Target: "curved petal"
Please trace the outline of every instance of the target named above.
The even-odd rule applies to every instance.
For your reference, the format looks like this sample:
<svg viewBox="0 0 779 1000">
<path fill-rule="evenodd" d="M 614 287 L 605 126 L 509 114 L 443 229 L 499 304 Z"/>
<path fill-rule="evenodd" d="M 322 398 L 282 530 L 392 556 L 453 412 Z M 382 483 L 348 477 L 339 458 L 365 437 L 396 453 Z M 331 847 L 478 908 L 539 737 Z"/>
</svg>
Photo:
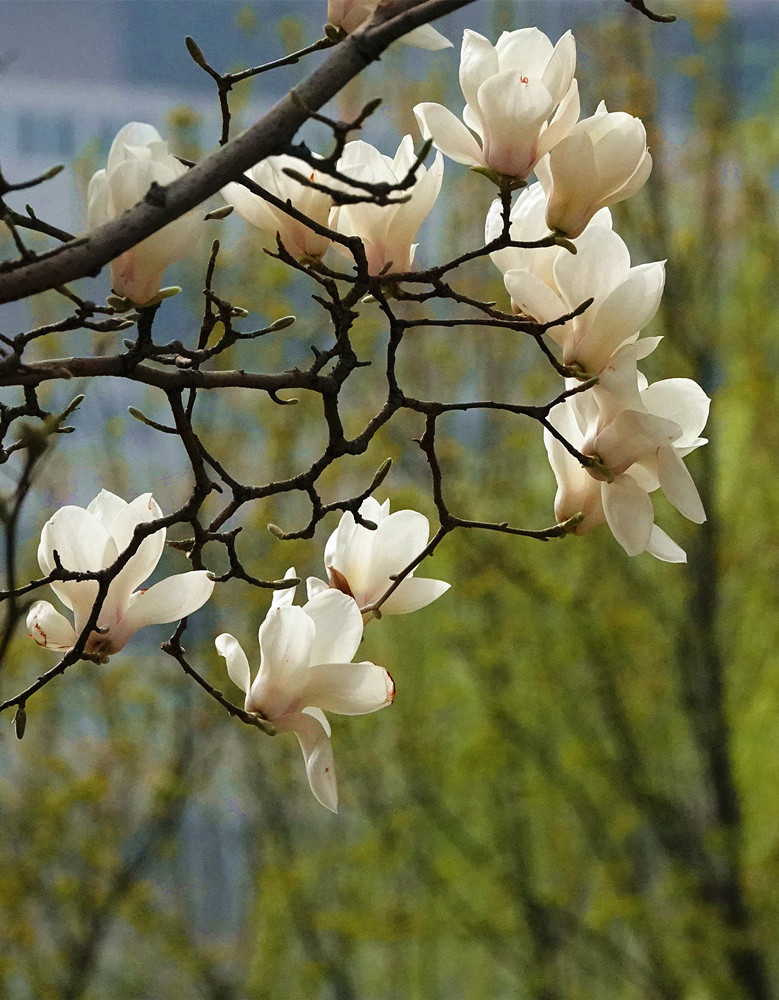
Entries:
<svg viewBox="0 0 779 1000">
<path fill-rule="evenodd" d="M 480 86 L 478 97 L 482 118 L 483 158 L 486 164 L 498 173 L 523 179 L 529 175 L 538 158 L 537 147 L 540 130 L 554 107 L 549 93 L 540 81 L 524 77 L 521 70 L 505 70 L 491 77 Z"/>
<path fill-rule="evenodd" d="M 63 616 L 49 603 L 45 601 L 38 601 L 31 606 L 26 619 L 26 625 L 30 635 L 38 645 L 57 651 L 66 651 L 71 649 L 75 644 L 77 636 L 70 622 Z"/>
<path fill-rule="evenodd" d="M 198 570 L 169 577 L 146 590 L 139 591 L 132 595 L 127 609 L 111 634 L 114 651 L 122 648 L 134 633 L 145 626 L 168 623 L 180 620 L 197 610 L 210 598 L 215 583 L 206 571 Z"/>
<path fill-rule="evenodd" d="M 102 489 L 98 495 L 89 503 L 86 510 L 98 519 L 97 520 L 110 530 L 110 524 L 127 505 L 127 502 L 109 491 Z"/>
<path fill-rule="evenodd" d="M 504 284 L 512 299 L 521 312 L 541 323 L 546 323 L 561 317 L 570 311 L 562 300 L 539 278 L 525 270 L 510 270 L 504 276 Z M 570 322 L 563 327 L 554 327 L 549 334 L 559 342 L 570 336 Z"/>
<path fill-rule="evenodd" d="M 273 591 L 272 606 L 276 607 L 292 605 L 295 596 L 296 586 L 286 588 Z M 295 567 L 290 567 L 285 571 L 284 579 L 296 578 Z"/>
<path fill-rule="evenodd" d="M 312 666 L 323 663 L 350 662 L 358 649 L 363 633 L 363 622 L 358 606 L 354 599 L 337 590 L 328 588 L 314 597 L 304 606 L 303 610 L 314 623 L 316 630 L 311 645 L 309 662 Z M 319 701 L 311 700 L 305 704 L 319 705 Z"/>
<path fill-rule="evenodd" d="M 634 556 L 644 552 L 649 544 L 654 520 L 652 501 L 648 494 L 628 475 L 623 475 L 616 478 L 611 484 L 602 483 L 601 493 L 605 517 L 613 536 L 629 555 Z"/>
<path fill-rule="evenodd" d="M 486 161 L 481 148 L 469 129 L 448 109 L 436 103 L 421 103 L 413 108 L 423 139 L 432 139 L 437 149 L 454 161 L 473 167 L 486 166 Z"/>
<path fill-rule="evenodd" d="M 683 435 L 674 442 L 676 449 L 687 449 L 697 441 L 707 421 L 711 401 L 702 388 L 691 379 L 681 378 L 674 378 L 654 382 L 641 391 L 641 401 L 649 412 L 673 421 L 679 425 Z"/>
<path fill-rule="evenodd" d="M 260 669 L 250 689 L 249 697 L 252 707 L 248 710 L 257 710 L 274 720 L 286 714 L 291 706 L 299 707 L 298 693 L 303 683 L 311 661 L 311 650 L 315 634 L 315 623 L 302 608 L 290 605 L 271 608 L 259 629 L 260 659 Z"/>
<path fill-rule="evenodd" d="M 659 448 L 658 455 L 658 477 L 665 496 L 674 507 L 685 517 L 695 523 L 703 523 L 707 518 L 696 486 L 689 471 L 676 450 L 671 445 Z"/>
<path fill-rule="evenodd" d="M 422 553 L 429 540 L 430 528 L 428 519 L 421 513 L 411 510 L 400 510 L 386 517 L 377 529 L 370 572 L 369 600 L 376 600 L 390 585 L 390 576 L 402 570 Z"/>
<path fill-rule="evenodd" d="M 297 737 L 303 754 L 310 788 L 318 802 L 333 812 L 337 812 L 338 797 L 333 754 L 328 732 L 320 719 L 307 712 L 299 712 L 286 715 L 273 721 L 278 731 L 293 731 Z"/>
<path fill-rule="evenodd" d="M 463 35 L 459 71 L 459 82 L 468 106 L 475 119 L 479 119 L 479 107 L 477 95 L 480 86 L 491 76 L 499 71 L 500 67 L 498 54 L 495 47 L 482 35 L 470 29 L 466 29 Z"/>
<path fill-rule="evenodd" d="M 394 699 L 395 687 L 392 677 L 385 669 L 371 662 L 355 663 L 329 663 L 312 666 L 308 672 L 305 685 L 301 692 L 301 699 L 304 704 L 344 715 L 360 715 L 374 712 L 390 705 Z"/>
<path fill-rule="evenodd" d="M 437 51 L 453 47 L 452 42 L 430 25 L 426 24 L 418 27 L 407 33 L 399 39 L 403 43 L 421 48 L 430 51 Z"/>
<path fill-rule="evenodd" d="M 231 679 L 246 695 L 249 691 L 251 682 L 250 667 L 245 653 L 236 639 L 228 633 L 223 633 L 216 638 L 215 643 L 218 654 L 226 660 L 227 671 Z"/>
<path fill-rule="evenodd" d="M 328 589 L 328 584 L 320 579 L 315 577 L 310 577 L 306 579 L 307 595 L 310 601 L 312 598 Z"/>
<path fill-rule="evenodd" d="M 382 615 L 409 613 L 426 606 L 441 596 L 450 588 L 450 584 L 443 581 L 423 578 L 410 577 L 403 580 L 398 587 L 381 607 Z"/>
<path fill-rule="evenodd" d="M 131 594 L 152 574 L 160 559 L 165 546 L 166 529 L 162 528 L 143 539 L 134 554 L 112 583 L 112 591 L 118 604 L 123 607 L 129 600 Z M 119 553 L 123 552 L 132 540 L 136 526 L 162 517 L 162 511 L 150 493 L 142 495 L 123 507 L 107 526 L 115 542 Z"/>
<path fill-rule="evenodd" d="M 542 130 L 538 143 L 537 156 L 541 158 L 566 136 L 578 120 L 580 112 L 580 100 L 577 81 L 574 79 L 548 126 Z"/>
<path fill-rule="evenodd" d="M 574 37 L 569 29 L 558 41 L 549 59 L 541 77 L 541 81 L 549 92 L 556 106 L 570 91 L 576 66 L 576 47 Z"/>
<path fill-rule="evenodd" d="M 646 551 L 660 560 L 665 562 L 674 563 L 687 563 L 687 556 L 683 549 L 660 528 L 656 525 L 653 525 L 649 543 L 647 547 Z"/>
</svg>

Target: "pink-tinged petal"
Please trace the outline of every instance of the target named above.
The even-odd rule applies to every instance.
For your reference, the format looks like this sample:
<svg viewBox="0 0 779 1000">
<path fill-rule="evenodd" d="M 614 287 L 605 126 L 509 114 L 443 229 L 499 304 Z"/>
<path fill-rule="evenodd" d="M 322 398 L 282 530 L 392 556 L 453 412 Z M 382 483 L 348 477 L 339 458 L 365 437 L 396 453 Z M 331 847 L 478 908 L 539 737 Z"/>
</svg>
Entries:
<svg viewBox="0 0 779 1000">
<path fill-rule="evenodd" d="M 680 456 L 671 445 L 660 448 L 658 455 L 658 476 L 661 488 L 669 502 L 685 517 L 695 523 L 703 523 L 707 518 L 697 489 L 690 473 Z"/>
<path fill-rule="evenodd" d="M 317 801 L 332 812 L 337 812 L 338 797 L 333 754 L 328 732 L 319 718 L 309 712 L 296 712 L 274 720 L 274 724 L 279 731 L 293 731 L 297 737 L 303 754 L 310 788 Z"/>
<path fill-rule="evenodd" d="M 635 556 L 645 551 L 650 540 L 654 519 L 653 507 L 650 496 L 628 475 L 623 475 L 616 478 L 611 484 L 603 483 L 601 489 L 602 502 L 606 520 L 615 539 L 624 548 L 628 555 Z"/>
<path fill-rule="evenodd" d="M 454 161 L 473 167 L 485 166 L 486 162 L 481 148 L 469 129 L 448 109 L 435 103 L 422 103 L 413 108 L 423 139 L 432 139 L 437 149 Z"/>
<path fill-rule="evenodd" d="M 236 639 L 231 634 L 223 633 L 216 638 L 215 643 L 218 654 L 225 659 L 228 674 L 233 682 L 246 694 L 250 688 L 251 680 L 250 667 L 245 653 Z"/>
<path fill-rule="evenodd" d="M 311 661 L 311 651 L 315 634 L 315 623 L 301 607 L 291 606 L 271 607 L 259 630 L 260 658 L 260 669 L 251 687 L 247 706 L 251 702 L 250 710 L 260 711 L 267 717 L 274 720 L 285 714 L 291 705 L 298 707 L 298 695 Z"/>
<path fill-rule="evenodd" d="M 523 179 L 529 175 L 538 157 L 537 146 L 540 130 L 554 107 L 547 89 L 536 79 L 527 79 L 520 70 L 507 70 L 490 77 L 479 89 L 478 97 L 482 118 L 483 157 L 486 164 L 498 173 Z"/>
<path fill-rule="evenodd" d="M 355 663 L 328 663 L 312 666 L 307 673 L 305 685 L 300 694 L 301 704 L 344 715 L 362 715 L 377 711 L 390 705 L 394 699 L 395 687 L 393 679 L 385 669 L 371 662 Z"/>
<path fill-rule="evenodd" d="M 27 616 L 26 623 L 28 632 L 38 645 L 57 651 L 66 651 L 71 649 L 75 644 L 77 636 L 70 622 L 63 616 L 49 603 L 45 601 L 38 601 L 31 606 Z"/>
<path fill-rule="evenodd" d="M 137 592 L 131 596 L 128 608 L 111 634 L 114 651 L 122 648 L 134 633 L 145 626 L 175 622 L 187 616 L 202 607 L 210 597 L 215 583 L 206 571 L 199 570 L 176 575 L 165 579 L 146 590 Z"/>
<path fill-rule="evenodd" d="M 127 505 L 127 502 L 109 491 L 103 489 L 88 505 L 86 509 L 90 513 L 105 527 L 110 530 L 110 524 Z"/>
<path fill-rule="evenodd" d="M 683 549 L 660 528 L 656 525 L 653 525 L 649 543 L 647 547 L 646 551 L 661 561 L 672 563 L 687 563 L 687 556 Z"/>
<path fill-rule="evenodd" d="M 314 597 L 304 606 L 303 610 L 315 624 L 316 630 L 311 646 L 309 663 L 313 666 L 317 664 L 351 662 L 358 648 L 363 634 L 363 622 L 358 606 L 354 599 L 337 590 L 328 588 Z M 312 699 L 305 704 L 317 705 L 320 703 Z"/>
<path fill-rule="evenodd" d="M 450 584 L 443 581 L 422 578 L 410 577 L 403 580 L 399 586 L 381 607 L 382 615 L 409 613 L 428 605 L 441 596 L 450 588 Z"/>
</svg>

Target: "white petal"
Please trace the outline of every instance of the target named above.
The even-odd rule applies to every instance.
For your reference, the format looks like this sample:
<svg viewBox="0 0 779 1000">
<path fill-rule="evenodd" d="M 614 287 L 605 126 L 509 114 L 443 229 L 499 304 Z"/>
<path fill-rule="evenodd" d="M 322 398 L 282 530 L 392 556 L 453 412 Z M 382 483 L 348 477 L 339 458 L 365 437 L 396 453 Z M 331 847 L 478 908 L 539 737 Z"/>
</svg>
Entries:
<svg viewBox="0 0 779 1000">
<path fill-rule="evenodd" d="M 683 549 L 660 528 L 656 525 L 653 525 L 649 543 L 647 547 L 646 551 L 660 560 L 671 563 L 687 563 L 687 556 Z"/>
<path fill-rule="evenodd" d="M 363 632 L 363 622 L 358 606 L 354 599 L 337 590 L 328 588 L 315 596 L 304 606 L 303 610 L 314 623 L 316 630 L 311 646 L 309 663 L 312 664 L 351 662 L 359 646 Z M 314 700 L 306 703 L 315 705 L 320 704 Z"/>
<path fill-rule="evenodd" d="M 164 549 L 166 532 L 163 528 L 144 538 L 137 550 L 112 584 L 116 600 L 120 606 L 124 606 L 133 592 L 151 575 L 158 563 Z M 162 517 L 162 511 L 149 492 L 140 496 L 122 508 L 107 526 L 120 553 L 131 543 L 136 526 Z"/>
<path fill-rule="evenodd" d="M 541 323 L 546 323 L 557 319 L 570 311 L 562 300 L 539 278 L 527 271 L 521 270 L 510 270 L 504 276 L 504 284 L 512 299 L 521 312 Z M 549 335 L 559 342 L 564 339 L 566 334 L 570 336 L 570 322 L 563 327 L 552 328 Z"/>
<path fill-rule="evenodd" d="M 477 96 L 478 90 L 485 80 L 499 71 L 500 67 L 498 54 L 487 38 L 470 29 L 466 29 L 463 35 L 459 71 L 459 81 L 464 96 L 469 107 L 478 120 L 479 108 Z"/>
<path fill-rule="evenodd" d="M 431 25 L 427 24 L 416 28 L 401 37 L 400 41 L 406 44 L 414 46 L 430 51 L 437 51 L 453 47 L 452 42 L 435 29 Z"/>
<path fill-rule="evenodd" d="M 337 812 L 338 797 L 333 755 L 329 735 L 320 720 L 309 713 L 299 712 L 281 717 L 273 722 L 279 731 L 292 730 L 297 737 L 304 757 L 309 784 L 312 792 L 318 801 L 332 812 Z"/>
<path fill-rule="evenodd" d="M 355 663 L 329 663 L 312 666 L 308 672 L 305 687 L 301 693 L 301 699 L 305 704 L 344 715 L 360 715 L 375 712 L 391 704 L 394 698 L 395 686 L 391 676 L 385 669 L 371 662 Z"/>
<path fill-rule="evenodd" d="M 198 570 L 177 575 L 164 579 L 147 590 L 139 591 L 132 595 L 127 610 L 111 634 L 116 643 L 115 650 L 121 648 L 136 631 L 148 625 L 162 624 L 177 621 L 199 609 L 210 597 L 215 583 L 206 571 Z"/>
<path fill-rule="evenodd" d="M 412 577 L 403 580 L 399 586 L 381 607 L 382 615 L 408 613 L 424 607 L 441 596 L 450 588 L 450 584 L 437 580 Z"/>
<path fill-rule="evenodd" d="M 612 484 L 603 483 L 601 491 L 604 513 L 613 536 L 629 555 L 634 556 L 644 552 L 649 544 L 654 520 L 654 516 L 651 498 L 629 475 L 623 475 L 616 478 Z"/>
<path fill-rule="evenodd" d="M 260 659 L 260 669 L 250 689 L 251 710 L 258 710 L 273 720 L 282 717 L 292 705 L 295 712 L 299 708 L 298 695 L 311 661 L 311 650 L 315 633 L 315 623 L 300 607 L 288 605 L 271 608 L 259 629 Z"/>
<path fill-rule="evenodd" d="M 245 653 L 236 639 L 228 633 L 222 633 L 214 640 L 217 651 L 226 661 L 227 672 L 231 679 L 245 694 L 249 692 L 251 679 L 249 663 Z"/>
<path fill-rule="evenodd" d="M 538 157 L 537 146 L 541 127 L 553 109 L 553 103 L 549 93 L 540 81 L 524 77 L 521 70 L 507 70 L 490 77 L 479 89 L 478 97 L 482 118 L 483 155 L 485 163 L 498 173 L 524 179 L 530 174 Z"/>
<path fill-rule="evenodd" d="M 707 518 L 696 486 L 682 459 L 671 445 L 660 448 L 658 455 L 658 475 L 661 487 L 670 503 L 685 517 L 695 523 L 703 523 Z"/>
<path fill-rule="evenodd" d="M 437 149 L 455 161 L 470 166 L 485 166 L 486 162 L 480 146 L 467 127 L 448 109 L 435 103 L 423 103 L 415 106 L 413 110 L 424 139 L 432 139 Z"/>
<path fill-rule="evenodd" d="M 71 649 L 75 644 L 77 636 L 70 622 L 63 616 L 49 603 L 45 601 L 38 601 L 32 605 L 28 613 L 26 621 L 28 632 L 38 645 L 58 651 L 65 651 Z"/>
<path fill-rule="evenodd" d="M 109 491 L 103 489 L 89 504 L 85 510 L 94 515 L 100 523 L 110 530 L 110 524 L 119 513 L 127 506 L 127 502 Z"/>
<path fill-rule="evenodd" d="M 306 579 L 307 595 L 309 600 L 328 589 L 328 584 L 320 579 L 314 577 L 310 577 Z"/>
<path fill-rule="evenodd" d="M 292 605 L 295 596 L 296 586 L 273 591 L 272 606 L 275 607 Z M 294 567 L 290 567 L 285 571 L 284 579 L 295 578 L 296 572 Z"/>
<path fill-rule="evenodd" d="M 697 440 L 705 425 L 709 415 L 710 400 L 702 388 L 693 380 L 684 378 L 675 378 L 663 380 L 653 383 L 641 392 L 641 401 L 648 411 L 676 422 L 682 429 L 682 436 L 673 443 L 677 449 L 687 449 Z"/>
<path fill-rule="evenodd" d="M 369 601 L 374 600 L 383 594 L 391 583 L 390 576 L 401 571 L 417 557 L 421 554 L 428 542 L 430 530 L 428 519 L 421 513 L 411 510 L 404 510 L 393 513 L 384 519 L 375 533 L 376 537 L 370 571 Z"/>
</svg>

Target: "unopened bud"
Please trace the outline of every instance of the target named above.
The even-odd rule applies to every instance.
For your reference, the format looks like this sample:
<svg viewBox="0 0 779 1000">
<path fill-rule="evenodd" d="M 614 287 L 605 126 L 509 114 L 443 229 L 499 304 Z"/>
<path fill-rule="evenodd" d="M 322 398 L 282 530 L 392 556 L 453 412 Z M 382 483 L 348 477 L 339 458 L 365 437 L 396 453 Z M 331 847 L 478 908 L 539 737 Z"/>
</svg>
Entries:
<svg viewBox="0 0 779 1000">
<path fill-rule="evenodd" d="M 14 726 L 17 739 L 21 740 L 24 735 L 26 727 L 26 711 L 24 705 L 20 705 L 14 718 Z"/>
<path fill-rule="evenodd" d="M 234 211 L 234 207 L 231 205 L 226 205 L 209 212 L 204 217 L 205 221 L 218 220 L 226 218 Z"/>
<path fill-rule="evenodd" d="M 288 315 L 278 319 L 271 324 L 268 329 L 273 332 L 288 328 L 296 322 L 296 316 L 292 315 Z"/>
</svg>

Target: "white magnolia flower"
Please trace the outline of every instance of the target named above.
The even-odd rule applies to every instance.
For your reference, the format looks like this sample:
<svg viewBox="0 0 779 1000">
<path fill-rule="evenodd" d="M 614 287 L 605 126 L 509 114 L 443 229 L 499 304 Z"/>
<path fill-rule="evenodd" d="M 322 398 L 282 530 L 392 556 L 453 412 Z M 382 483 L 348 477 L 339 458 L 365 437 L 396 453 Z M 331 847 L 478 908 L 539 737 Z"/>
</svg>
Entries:
<svg viewBox="0 0 779 1000">
<path fill-rule="evenodd" d="M 559 293 L 554 277 L 553 266 L 560 253 L 570 255 L 569 251 L 554 245 L 534 248 L 509 247 L 490 253 L 490 259 L 503 274 L 513 270 L 526 271 L 546 284 L 554 291 Z M 546 197 L 540 182 L 536 182 L 521 191 L 510 211 L 509 235 L 513 240 L 525 242 L 537 241 L 551 235 L 545 218 Z M 485 224 L 485 242 L 490 242 L 500 236 L 503 230 L 502 207 L 500 199 L 495 199 L 490 207 Z M 612 220 L 609 208 L 603 208 L 593 218 L 590 224 L 612 229 Z"/>
<path fill-rule="evenodd" d="M 536 173 L 545 190 L 548 200 L 546 218 L 549 228 L 572 239 L 580 235 L 593 215 L 603 207 L 615 204 L 633 195 L 644 185 L 651 171 L 652 159 L 647 149 L 645 128 L 641 120 L 623 112 L 608 113 L 605 103 L 601 102 L 593 116 L 576 123 L 551 151 L 548 157 L 537 164 Z"/>
<path fill-rule="evenodd" d="M 429 540 L 429 521 L 423 514 L 412 510 L 402 510 L 390 515 L 390 500 L 380 504 L 370 496 L 360 506 L 360 516 L 377 524 L 377 529 L 373 530 L 358 524 L 351 512 L 344 513 L 336 529 L 328 540 L 325 550 L 325 565 L 330 587 L 351 596 L 360 608 L 364 608 L 379 599 L 392 584 L 391 577 L 405 569 L 424 549 Z M 412 571 L 399 585 L 381 607 L 381 615 L 406 613 L 425 607 L 448 590 L 451 585 L 443 581 L 415 578 Z M 328 584 L 316 578 L 309 578 L 307 582 L 309 597 L 327 590 Z"/>
<path fill-rule="evenodd" d="M 234 206 L 237 213 L 249 223 L 267 234 L 274 243 L 277 232 L 289 252 L 298 257 L 321 258 L 330 245 L 330 238 L 315 233 L 312 229 L 276 208 L 238 183 L 233 182 L 225 186 L 221 192 L 226 201 Z M 266 158 L 246 172 L 246 176 L 284 202 L 289 201 L 293 207 L 322 226 L 327 226 L 329 214 L 333 204 L 331 196 L 303 184 L 283 172 L 285 168 L 292 169 L 318 183 L 329 183 L 328 178 L 310 169 L 309 164 L 285 154 Z"/>
<path fill-rule="evenodd" d="M 604 227 L 592 225 L 578 239 L 576 256 L 563 250 L 555 259 L 552 268 L 555 289 L 528 270 L 511 270 L 504 275 L 504 282 L 514 304 L 523 312 L 544 324 L 569 313 L 589 298 L 595 300 L 583 313 L 562 325 L 549 328 L 548 335 L 562 347 L 562 363 L 579 368 L 582 378 L 600 377 L 596 393 L 609 392 L 622 399 L 622 406 L 639 407 L 636 362 L 651 353 L 660 341 L 656 337 L 638 341 L 639 331 L 652 320 L 659 306 L 665 282 L 665 261 L 659 261 L 631 267 L 628 248 L 616 232 Z"/>
<path fill-rule="evenodd" d="M 178 621 L 201 607 L 211 595 L 215 583 L 206 571 L 192 571 L 170 577 L 146 589 L 136 590 L 153 571 L 162 555 L 166 532 L 164 527 L 147 536 L 110 585 L 98 618 L 98 630 L 91 633 L 84 651 L 98 655 L 103 660 L 122 649 L 134 633 L 144 626 Z M 43 527 L 37 560 L 43 573 L 48 574 L 55 569 L 55 550 L 64 569 L 76 572 L 94 572 L 111 566 L 130 543 L 136 526 L 162 517 L 162 512 L 149 492 L 128 503 L 104 489 L 86 508 L 67 506 L 59 509 Z M 38 644 L 60 652 L 72 648 L 90 616 L 98 589 L 97 581 L 63 581 L 49 584 L 57 596 L 73 614 L 73 625 L 47 601 L 35 602 L 26 618 L 28 631 Z"/>
<path fill-rule="evenodd" d="M 382 206 L 368 202 L 333 207 L 329 221 L 330 227 L 347 236 L 359 236 L 364 244 L 370 273 L 375 275 L 387 270 L 402 272 L 411 269 L 418 244 L 413 242 L 419 228 L 430 212 L 440 192 L 443 174 L 443 159 L 439 153 L 428 170 L 421 166 L 417 170 L 415 183 L 397 196 L 410 196 L 406 202 Z M 349 177 L 366 182 L 395 184 L 404 179 L 416 159 L 411 136 L 406 134 L 392 159 L 361 139 L 347 143 L 337 169 Z M 351 260 L 351 252 L 335 243 L 334 248 Z"/>
<path fill-rule="evenodd" d="M 482 35 L 470 30 L 464 31 L 459 77 L 466 104 L 462 122 L 448 109 L 436 103 L 420 103 L 414 109 L 423 137 L 434 141 L 435 146 L 452 159 L 472 167 L 483 168 L 521 183 L 528 177 L 537 162 L 569 132 L 579 115 L 578 87 L 574 78 L 576 55 L 574 38 L 568 31 L 553 48 L 549 38 L 535 27 L 502 33 L 495 47 Z"/>
<path fill-rule="evenodd" d="M 117 218 L 144 198 L 153 183 L 164 186 L 186 173 L 187 168 L 173 156 L 155 128 L 147 124 L 132 122 L 122 128 L 112 143 L 106 168 L 96 172 L 90 180 L 87 193 L 87 227 L 92 229 Z M 163 273 L 169 265 L 189 252 L 196 241 L 201 218 L 193 209 L 119 256 L 109 264 L 113 291 L 138 305 L 144 305 L 153 300 L 161 285 Z"/>
<path fill-rule="evenodd" d="M 328 0 L 327 17 L 329 23 L 342 29 L 345 33 L 350 34 L 366 20 L 372 16 L 380 0 Z M 430 25 L 422 25 L 398 39 L 407 44 L 430 50 L 437 50 L 452 47 L 452 43 Z"/>
<path fill-rule="evenodd" d="M 548 429 L 544 434 L 546 448 L 558 485 L 554 510 L 559 523 L 580 512 L 585 516 L 573 531 L 582 535 L 606 520 L 614 537 L 630 556 L 646 551 L 668 562 L 686 562 L 685 552 L 656 525 L 650 493 L 660 487 L 669 501 L 687 518 L 699 524 L 706 519 L 698 492 L 682 458 L 704 441 L 698 435 L 708 414 L 708 401 L 700 387 L 685 378 L 649 387 L 640 402 L 659 411 L 625 409 L 605 416 L 590 393 L 570 397 L 551 412 L 550 423 L 580 454 L 597 459 L 599 467 L 585 469 Z"/>
<path fill-rule="evenodd" d="M 245 694 L 245 711 L 260 714 L 281 731 L 293 731 L 298 739 L 304 756 L 310 788 L 318 801 L 333 812 L 337 811 L 337 788 L 328 722 L 323 711 L 354 715 L 371 713 L 391 704 L 394 696 L 394 682 L 386 670 L 371 662 L 351 663 L 363 634 L 362 617 L 353 601 L 337 591 L 327 591 L 315 596 L 303 607 L 292 606 L 288 599 L 274 603 L 259 630 L 260 663 L 258 672 L 253 682 L 247 657 L 237 640 L 230 634 L 222 634 L 216 638 L 217 652 L 225 658 L 230 678 Z"/>
</svg>

